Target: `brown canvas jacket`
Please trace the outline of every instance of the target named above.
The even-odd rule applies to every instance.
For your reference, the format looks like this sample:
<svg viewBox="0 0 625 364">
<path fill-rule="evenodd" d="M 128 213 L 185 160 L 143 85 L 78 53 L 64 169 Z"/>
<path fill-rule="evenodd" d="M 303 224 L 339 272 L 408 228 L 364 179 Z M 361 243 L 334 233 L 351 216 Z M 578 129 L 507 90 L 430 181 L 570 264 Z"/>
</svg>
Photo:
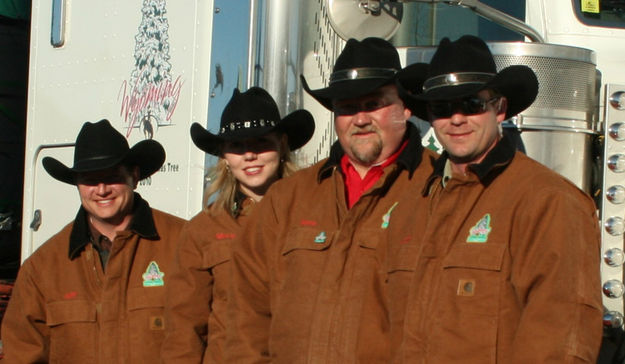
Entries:
<svg viewBox="0 0 625 364">
<path fill-rule="evenodd" d="M 4 363 L 10 364 L 17 363 L 153 363 L 159 361 L 160 346 L 164 336 L 164 292 L 168 281 L 174 249 L 184 220 L 152 208 L 136 193 L 134 215 L 128 230 L 117 232 L 104 274 L 97 252 L 89 241 L 86 211 L 81 207 L 75 220 L 45 243 L 25 261 L 21 268 L 3 321 L 2 338 L 5 352 Z"/>
<path fill-rule="evenodd" d="M 445 154 L 438 161 L 423 195 L 427 200 L 427 209 L 415 209 L 415 218 L 427 221 L 426 230 L 395 225 L 389 229 L 388 283 L 394 363 L 595 363 L 602 334 L 602 312 L 599 263 L 600 237 L 594 203 L 589 197 L 564 178 L 515 150 L 509 140 L 503 138 L 480 165 L 473 165 L 465 176 L 454 175 L 443 188 L 441 181 L 446 160 Z"/>
<path fill-rule="evenodd" d="M 249 197 L 246 201 L 250 207 L 245 209 L 235 218 L 225 210 L 213 215 L 207 210 L 203 210 L 186 224 L 182 232 L 174 263 L 173 271 L 167 287 L 166 316 L 168 325 L 162 351 L 162 361 L 166 363 L 223 363 L 223 353 L 228 322 L 227 315 L 227 299 L 231 281 L 231 269 L 232 243 L 239 234 L 242 225 L 247 219 L 254 204 Z"/>
<path fill-rule="evenodd" d="M 388 226 L 411 217 L 394 214 L 393 209 L 416 191 L 405 190 L 412 178 L 424 181 L 431 171 L 430 165 L 421 163 L 422 157 L 433 153 L 422 149 L 417 128 L 410 126 L 408 132 L 410 141 L 395 163 L 386 168 L 382 177 L 349 211 L 346 206 L 344 179 L 338 165 L 343 152 L 337 142 L 333 147 L 329 159 L 274 184 L 254 212 L 233 252 L 233 286 L 231 307 L 234 313 L 235 323 L 229 333 L 227 351 L 229 363 L 387 363 L 389 358 L 389 327 L 385 297 L 383 261 L 386 253 L 384 231 Z"/>
</svg>

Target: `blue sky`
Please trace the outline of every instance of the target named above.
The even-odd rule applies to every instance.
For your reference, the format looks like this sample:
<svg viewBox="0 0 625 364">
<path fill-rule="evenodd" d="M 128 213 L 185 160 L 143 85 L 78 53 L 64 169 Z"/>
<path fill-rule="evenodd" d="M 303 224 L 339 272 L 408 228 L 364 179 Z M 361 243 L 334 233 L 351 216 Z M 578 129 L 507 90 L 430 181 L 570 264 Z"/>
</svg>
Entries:
<svg viewBox="0 0 625 364">
<path fill-rule="evenodd" d="M 247 75 L 247 67 L 250 1 L 246 0 L 215 0 L 215 8 L 219 8 L 219 12 L 214 14 L 211 62 L 211 89 L 213 96 L 209 100 L 208 123 L 208 130 L 214 133 L 218 131 L 222 111 L 232 95 L 233 90 L 237 85 L 237 78 L 241 77 L 241 84 L 245 86 Z M 216 83 L 216 65 L 221 67 L 223 78 L 223 85 L 213 89 Z"/>
</svg>

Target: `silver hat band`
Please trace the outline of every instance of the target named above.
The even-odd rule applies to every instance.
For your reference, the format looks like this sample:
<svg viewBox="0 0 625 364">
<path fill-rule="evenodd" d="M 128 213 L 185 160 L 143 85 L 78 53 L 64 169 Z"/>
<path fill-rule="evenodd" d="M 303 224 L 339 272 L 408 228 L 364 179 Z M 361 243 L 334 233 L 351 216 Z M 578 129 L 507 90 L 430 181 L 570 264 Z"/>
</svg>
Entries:
<svg viewBox="0 0 625 364">
<path fill-rule="evenodd" d="M 242 121 L 237 121 L 228 123 L 228 124 L 220 129 L 220 133 L 223 133 L 227 131 L 233 131 L 241 129 L 254 128 L 270 126 L 275 126 L 276 122 L 272 120 L 258 119 L 260 120 Z"/>
<path fill-rule="evenodd" d="M 428 79 L 424 82 L 423 91 L 427 92 L 440 87 L 449 86 L 456 86 L 464 84 L 484 84 L 491 80 L 496 75 L 491 73 L 471 72 L 461 72 L 457 73 L 450 73 L 437 76 Z"/>
<path fill-rule="evenodd" d="M 383 79 L 390 78 L 396 74 L 397 70 L 390 68 L 354 68 L 333 72 L 331 75 L 329 84 L 331 85 L 336 82 L 344 81 L 349 80 L 366 79 L 370 79 L 374 78 L 379 79 Z"/>
</svg>

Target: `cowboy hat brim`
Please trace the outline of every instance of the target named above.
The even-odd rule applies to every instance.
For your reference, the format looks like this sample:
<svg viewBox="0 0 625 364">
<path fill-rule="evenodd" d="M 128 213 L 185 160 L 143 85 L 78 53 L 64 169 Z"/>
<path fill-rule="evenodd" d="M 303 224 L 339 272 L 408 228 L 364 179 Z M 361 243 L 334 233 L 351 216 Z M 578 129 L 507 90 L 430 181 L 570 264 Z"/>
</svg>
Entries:
<svg viewBox="0 0 625 364">
<path fill-rule="evenodd" d="M 339 82 L 328 87 L 316 90 L 311 90 L 303 75 L 300 76 L 303 88 L 314 98 L 330 111 L 333 111 L 333 100 L 340 100 L 359 97 L 367 95 L 384 86 L 396 82 L 400 82 L 405 85 L 409 84 L 413 85 L 423 81 L 423 77 L 428 70 L 428 64 L 424 63 L 416 63 L 408 66 L 399 71 L 389 78 L 349 80 Z M 410 100 L 405 90 L 399 89 L 399 96 L 405 103 Z M 401 74 L 401 80 L 398 78 Z"/>
<path fill-rule="evenodd" d="M 125 155 L 113 157 L 106 157 L 81 160 L 78 165 L 71 168 L 51 156 L 43 158 L 42 163 L 45 170 L 54 178 L 65 183 L 76 185 L 77 175 L 81 173 L 93 172 L 112 168 L 118 165 L 123 164 L 135 165 L 139 167 L 139 181 L 148 177 L 160 169 L 165 160 L 166 155 L 164 149 L 158 142 L 151 140 L 145 140 L 138 143 L 128 150 Z"/>
<path fill-rule="evenodd" d="M 224 142 L 252 138 L 256 138 L 274 132 L 282 132 L 286 134 L 288 139 L 288 144 L 291 151 L 299 148 L 306 144 L 312 137 L 315 127 L 313 115 L 305 110 L 296 110 L 285 117 L 273 126 L 268 125 L 264 127 L 242 128 L 233 131 L 222 135 L 216 135 L 208 131 L 198 123 L 193 123 L 190 130 L 191 137 L 194 143 L 198 148 L 211 155 L 220 156 Z"/>
<path fill-rule="evenodd" d="M 492 79 L 485 83 L 471 83 L 438 87 L 422 94 L 420 89 L 425 81 L 424 77 L 417 79 L 408 80 L 403 75 L 399 75 L 397 84 L 400 89 L 400 94 L 405 96 L 408 106 L 415 116 L 423 120 L 429 121 L 427 102 L 436 101 L 444 101 L 458 99 L 473 95 L 484 89 L 492 89 L 498 92 L 507 99 L 506 119 L 516 115 L 524 110 L 532 104 L 538 94 L 538 82 L 535 74 L 529 67 L 522 65 L 514 65 L 506 68 L 497 73 Z"/>
<path fill-rule="evenodd" d="M 300 75 L 300 79 L 303 87 L 308 94 L 309 94 L 327 109 L 331 111 L 333 110 L 333 100 L 341 100 L 355 98 L 366 95 L 385 85 L 394 82 L 395 76 L 387 78 L 380 78 L 362 79 L 348 80 L 337 82 L 327 87 L 315 90 L 312 90 L 309 86 L 303 75 Z"/>
</svg>

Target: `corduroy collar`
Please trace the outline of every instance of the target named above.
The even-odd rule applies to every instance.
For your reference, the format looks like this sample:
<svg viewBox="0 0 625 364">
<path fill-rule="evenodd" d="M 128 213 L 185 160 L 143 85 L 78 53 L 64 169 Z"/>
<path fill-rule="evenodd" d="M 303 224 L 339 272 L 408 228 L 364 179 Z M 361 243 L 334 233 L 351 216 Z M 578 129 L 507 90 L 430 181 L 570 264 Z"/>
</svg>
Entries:
<svg viewBox="0 0 625 364">
<path fill-rule="evenodd" d="M 148 240 L 158 240 L 159 238 L 152 215 L 152 211 L 147 201 L 143 200 L 138 193 L 134 193 L 133 217 L 127 229 Z M 72 260 L 77 257 L 84 248 L 90 241 L 90 232 L 88 223 L 86 210 L 81 206 L 76 216 L 70 237 L 68 258 Z"/>
<path fill-rule="evenodd" d="M 467 168 L 476 175 L 482 184 L 487 185 L 502 172 L 510 163 L 514 157 L 516 150 L 514 144 L 510 138 L 505 135 L 486 156 L 479 164 L 470 164 Z M 434 169 L 432 175 L 429 177 L 422 194 L 425 196 L 429 193 L 431 184 L 439 178 L 443 178 L 445 165 L 450 155 L 445 151 L 433 164 Z"/>
<path fill-rule="evenodd" d="M 408 139 L 408 143 L 402 152 L 398 157 L 396 163 L 408 171 L 411 178 L 414 172 L 421 162 L 423 146 L 422 147 L 420 134 L 418 128 L 412 123 L 407 121 L 406 138 Z M 336 141 L 331 148 L 329 157 L 318 173 L 318 182 L 320 182 L 331 175 L 331 171 L 335 168 L 341 169 L 340 163 L 341 159 L 345 153 L 338 141 Z"/>
</svg>

